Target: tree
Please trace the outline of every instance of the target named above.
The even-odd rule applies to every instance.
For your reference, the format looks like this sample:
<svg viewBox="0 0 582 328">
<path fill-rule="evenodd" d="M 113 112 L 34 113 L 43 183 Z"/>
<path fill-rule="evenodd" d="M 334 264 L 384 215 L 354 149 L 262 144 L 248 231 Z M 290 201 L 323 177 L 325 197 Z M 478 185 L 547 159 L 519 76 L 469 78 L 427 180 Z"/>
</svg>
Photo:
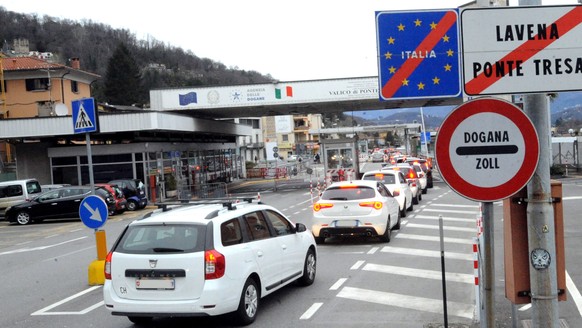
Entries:
<svg viewBox="0 0 582 328">
<path fill-rule="evenodd" d="M 145 93 L 142 86 L 140 70 L 125 43 L 120 43 L 113 54 L 108 63 L 105 82 L 105 97 L 107 102 L 113 105 L 130 105 L 144 102 L 143 94 Z"/>
</svg>

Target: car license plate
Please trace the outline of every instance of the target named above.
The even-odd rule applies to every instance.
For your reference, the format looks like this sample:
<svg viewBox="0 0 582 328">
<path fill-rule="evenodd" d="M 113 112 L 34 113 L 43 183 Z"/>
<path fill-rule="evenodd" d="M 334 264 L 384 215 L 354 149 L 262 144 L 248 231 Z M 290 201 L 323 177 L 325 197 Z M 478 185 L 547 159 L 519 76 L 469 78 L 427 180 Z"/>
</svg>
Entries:
<svg viewBox="0 0 582 328">
<path fill-rule="evenodd" d="M 147 290 L 175 290 L 175 279 L 150 279 L 143 278 L 141 279 L 136 279 L 136 289 Z"/>
<path fill-rule="evenodd" d="M 355 220 L 339 220 L 337 221 L 336 222 L 336 227 L 352 227 L 357 226 L 357 221 Z"/>
</svg>

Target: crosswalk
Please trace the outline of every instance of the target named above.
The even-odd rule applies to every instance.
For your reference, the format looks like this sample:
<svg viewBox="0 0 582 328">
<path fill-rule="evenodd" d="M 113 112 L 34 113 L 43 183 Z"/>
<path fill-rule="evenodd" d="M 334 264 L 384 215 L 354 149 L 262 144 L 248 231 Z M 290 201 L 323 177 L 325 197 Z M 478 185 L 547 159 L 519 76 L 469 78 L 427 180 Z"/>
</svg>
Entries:
<svg viewBox="0 0 582 328">
<path fill-rule="evenodd" d="M 395 312 L 409 310 L 413 310 L 415 314 L 426 313 L 428 319 L 433 318 L 435 314 L 443 314 L 443 297 L 439 288 L 443 275 L 441 264 L 442 254 L 447 263 L 445 272 L 447 287 L 451 289 L 447 302 L 448 315 L 458 322 L 472 323 L 475 317 L 475 282 L 473 245 L 477 230 L 476 223 L 480 205 L 448 191 L 436 197 L 424 201 L 402 221 L 402 229 L 393 235 L 393 239 L 390 243 L 378 247 L 372 252 L 376 255 L 356 262 L 351 269 L 360 271 L 364 274 L 385 275 L 385 280 L 393 283 L 371 288 L 367 286 L 358 286 L 356 282 L 352 283 L 349 279 L 343 280 L 340 287 L 336 285 L 337 297 L 352 301 L 372 303 L 389 306 Z M 439 217 L 443 220 L 443 237 L 445 249 L 441 254 L 440 246 Z M 452 202 L 444 203 L 442 199 L 445 195 L 447 200 Z"/>
</svg>

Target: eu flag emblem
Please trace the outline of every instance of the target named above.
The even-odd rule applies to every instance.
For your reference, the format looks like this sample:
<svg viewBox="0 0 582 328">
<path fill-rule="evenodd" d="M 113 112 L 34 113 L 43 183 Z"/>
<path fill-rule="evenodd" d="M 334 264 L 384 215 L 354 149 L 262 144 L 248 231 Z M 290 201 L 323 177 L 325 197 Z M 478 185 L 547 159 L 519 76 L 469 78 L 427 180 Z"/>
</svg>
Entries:
<svg viewBox="0 0 582 328">
<path fill-rule="evenodd" d="M 197 103 L 197 96 L 196 92 L 188 92 L 190 93 L 183 94 L 179 94 L 179 104 L 180 106 L 184 106 L 193 103 Z"/>
<path fill-rule="evenodd" d="M 376 12 L 377 40 L 380 100 L 401 99 L 451 97 L 457 97 L 461 95 L 461 84 L 459 46 L 458 14 L 455 9 L 448 10 L 413 12 Z"/>
</svg>

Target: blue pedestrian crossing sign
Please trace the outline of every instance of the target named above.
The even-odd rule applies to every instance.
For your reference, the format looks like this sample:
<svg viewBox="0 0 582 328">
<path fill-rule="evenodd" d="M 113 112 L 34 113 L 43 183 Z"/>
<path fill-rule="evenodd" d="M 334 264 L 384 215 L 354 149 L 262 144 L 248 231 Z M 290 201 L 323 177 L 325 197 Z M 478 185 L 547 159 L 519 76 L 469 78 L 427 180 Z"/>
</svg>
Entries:
<svg viewBox="0 0 582 328">
<path fill-rule="evenodd" d="M 93 132 L 97 131 L 97 118 L 95 106 L 94 98 L 82 98 L 84 99 L 76 100 L 72 101 L 72 110 L 73 126 L 75 134 Z"/>
<path fill-rule="evenodd" d="M 458 12 L 454 9 L 441 9 L 443 10 L 376 12 L 377 43 L 378 59 L 380 100 L 389 100 L 460 97 L 462 89 L 460 67 L 459 26 Z"/>
</svg>

